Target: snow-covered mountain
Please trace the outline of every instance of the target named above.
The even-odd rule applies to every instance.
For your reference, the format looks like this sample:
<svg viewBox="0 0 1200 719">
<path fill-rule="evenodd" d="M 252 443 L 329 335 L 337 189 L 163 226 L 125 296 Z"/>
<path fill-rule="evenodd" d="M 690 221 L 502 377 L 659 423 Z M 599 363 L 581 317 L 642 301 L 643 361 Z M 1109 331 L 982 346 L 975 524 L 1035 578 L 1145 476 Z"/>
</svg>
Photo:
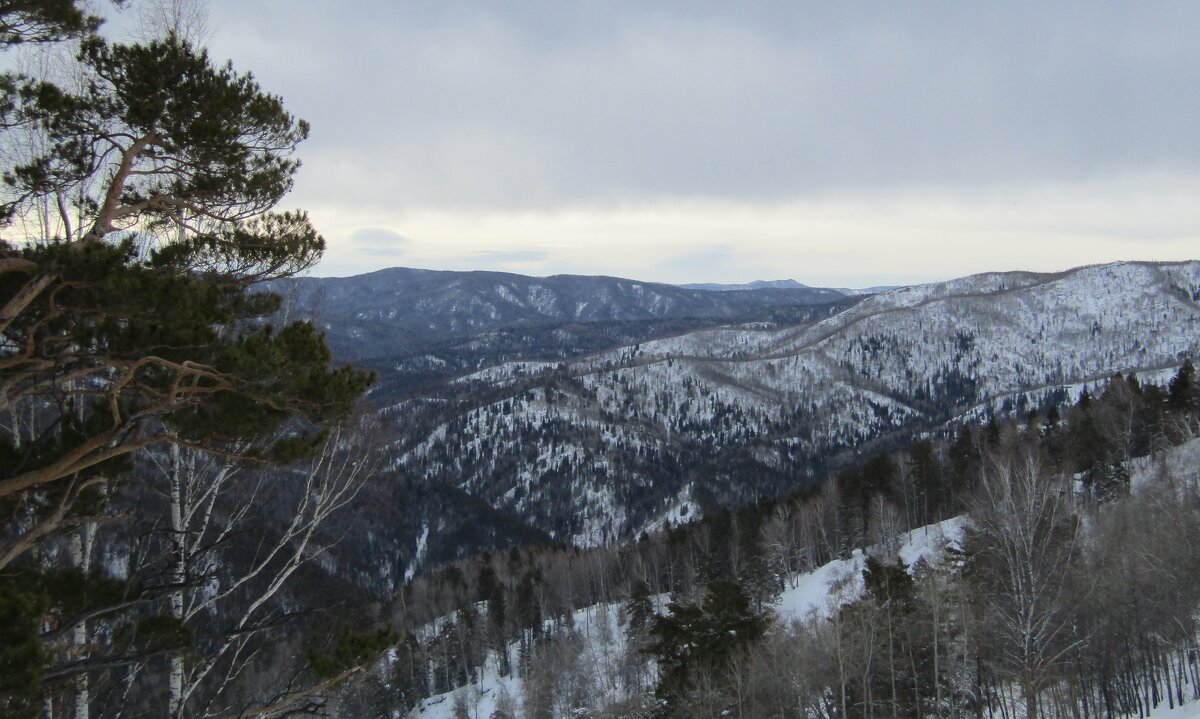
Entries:
<svg viewBox="0 0 1200 719">
<path fill-rule="evenodd" d="M 1121 263 L 1048 274 L 1018 272 L 985 274 L 877 294 L 820 321 L 783 328 L 761 323 L 709 328 L 631 345 L 564 362 L 511 361 L 461 377 L 437 400 L 412 399 L 390 411 L 423 428 L 421 437 L 404 448 L 396 463 L 411 474 L 455 486 L 561 540 L 592 545 L 694 516 L 713 504 L 735 504 L 801 487 L 836 453 L 876 440 L 938 429 L 963 416 L 1028 409 L 1124 371 L 1158 381 L 1200 348 L 1200 262 Z"/>
<path fill-rule="evenodd" d="M 747 283 L 739 284 L 707 283 L 692 283 L 677 285 L 686 289 L 723 292 L 768 289 L 819 289 L 803 284 L 791 279 L 780 280 L 758 280 Z M 830 288 L 825 291 L 831 291 L 850 297 L 864 296 L 886 292 L 904 287 L 900 285 L 888 285 L 863 288 Z"/>
<path fill-rule="evenodd" d="M 624 334 L 637 339 L 729 321 L 769 315 L 773 310 L 836 303 L 843 306 L 855 301 L 835 290 L 807 287 L 794 283 L 782 287 L 766 286 L 738 293 L 717 293 L 657 283 L 609 277 L 565 275 L 535 277 L 499 272 L 458 272 L 393 268 L 348 278 L 305 278 L 281 281 L 270 288 L 291 298 L 296 312 L 315 316 L 326 330 L 332 349 L 344 359 L 391 358 L 443 349 L 448 342 L 460 353 L 465 346 L 506 342 L 498 333 L 516 333 L 515 342 L 556 347 L 565 343 L 554 331 L 578 332 L 578 325 L 601 326 L 623 325 Z M 617 346 L 616 341 L 587 348 Z"/>
</svg>

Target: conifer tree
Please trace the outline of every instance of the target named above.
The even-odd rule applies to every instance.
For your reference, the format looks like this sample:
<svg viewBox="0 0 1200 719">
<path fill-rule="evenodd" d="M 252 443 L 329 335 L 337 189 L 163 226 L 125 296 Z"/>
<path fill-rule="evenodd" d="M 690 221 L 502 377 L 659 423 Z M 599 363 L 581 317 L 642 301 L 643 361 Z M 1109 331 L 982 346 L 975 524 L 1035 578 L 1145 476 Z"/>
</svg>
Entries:
<svg viewBox="0 0 1200 719">
<path fill-rule="evenodd" d="M 737 652 L 763 636 L 769 621 L 764 615 L 753 610 L 750 599 L 737 583 L 727 580 L 715 580 L 708 585 L 702 604 L 671 602 L 666 616 L 656 617 L 651 628 L 652 643 L 645 651 L 658 659 L 660 679 L 657 695 L 667 703 L 667 716 L 673 716 L 673 704 L 688 691 L 690 683 L 699 675 L 709 676 L 725 667 Z"/>
<path fill-rule="evenodd" d="M 921 523 L 928 523 L 937 516 L 946 499 L 940 470 L 932 442 L 924 440 L 915 444 L 910 452 L 908 462 L 916 487 Z"/>
<path fill-rule="evenodd" d="M 0 48 L 31 42 L 78 41 L 79 72 L 85 82 L 68 88 L 47 77 L 0 75 L 0 126 L 7 149 L 0 208 L 0 483 L 0 611 L 39 627 L 47 607 L 69 628 L 71 597 L 38 578 L 42 570 L 25 559 L 31 549 L 62 532 L 95 522 L 133 453 L 161 442 L 202 449 L 235 461 L 258 463 L 298 459 L 318 446 L 324 424 L 346 415 L 373 377 L 349 367 L 334 368 L 322 334 L 308 321 L 276 326 L 280 297 L 256 289 L 258 283 L 303 272 L 319 259 L 326 246 L 303 212 L 272 213 L 300 166 L 292 153 L 310 129 L 248 75 L 214 64 L 205 51 L 174 35 L 147 43 L 113 44 L 95 34 L 99 23 L 78 0 L 0 1 Z M 28 684 L 0 693 L 6 711 L 32 699 L 44 653 L 33 652 Z M 38 135 L 37 144 L 17 143 L 13 129 Z"/>
<path fill-rule="evenodd" d="M 1195 368 L 1189 358 L 1183 364 L 1169 382 L 1167 404 L 1170 409 L 1177 411 L 1195 410 L 1198 404 L 1195 377 Z"/>
<path fill-rule="evenodd" d="M 30 43 L 57 41 L 95 30 L 99 24 L 99 19 L 91 15 L 75 0 L 0 0 L 0 46 L 9 46 Z"/>
<path fill-rule="evenodd" d="M 10 218 L 0 249 L 0 411 L 10 419 L 0 442 L 0 502 L 18 502 L 30 492 L 45 494 L 48 508 L 0 552 L 0 568 L 29 548 L 32 539 L 52 530 L 96 478 L 115 474 L 128 453 L 165 440 L 229 452 L 234 440 L 270 437 L 284 422 L 299 416 L 315 424 L 345 413 L 369 383 L 371 375 L 348 368 L 333 369 L 322 336 L 310 322 L 275 328 L 269 319 L 279 306 L 278 296 L 250 291 L 255 282 L 291 275 L 313 265 L 325 244 L 302 213 L 268 213 L 290 186 L 299 163 L 290 155 L 309 130 L 247 76 L 212 64 L 206 53 L 173 36 L 145 45 L 110 45 L 93 36 L 84 41 L 80 60 L 91 78 L 82 94 L 70 94 L 43 81 L 39 93 L 16 92 L 6 96 L 16 115 L 34 119 L 46 136 L 46 150 L 7 169 L 3 216 Z M 294 431 L 252 451 L 254 459 L 287 459 L 313 446 L 313 432 Z M 20 234 L 30 214 L 48 202 L 59 210 L 40 237 Z"/>
</svg>

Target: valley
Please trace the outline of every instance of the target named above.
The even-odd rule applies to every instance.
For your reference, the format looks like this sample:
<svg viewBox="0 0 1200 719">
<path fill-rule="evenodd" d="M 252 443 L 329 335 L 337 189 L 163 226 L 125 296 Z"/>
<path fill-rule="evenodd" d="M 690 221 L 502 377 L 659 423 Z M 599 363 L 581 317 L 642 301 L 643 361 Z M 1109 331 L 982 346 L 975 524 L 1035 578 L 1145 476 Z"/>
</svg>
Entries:
<svg viewBox="0 0 1200 719">
<path fill-rule="evenodd" d="M 394 466 L 412 477 L 461 490 L 556 540 L 587 546 L 635 535 L 678 518 L 785 494 L 815 483 L 825 472 L 870 447 L 884 447 L 922 435 L 945 435 L 965 419 L 1023 415 L 1052 403 L 1073 401 L 1083 388 L 1100 386 L 1115 373 L 1129 373 L 1160 383 L 1200 347 L 1200 262 L 1167 264 L 1121 263 L 1046 275 L 1023 273 L 989 274 L 875 294 L 822 318 L 790 325 L 759 321 L 713 326 L 575 357 L 542 358 L 534 346 L 520 360 L 492 354 L 488 367 L 423 384 L 421 390 L 382 409 L 412 429 L 396 444 Z M 387 363 L 377 362 L 384 387 L 388 382 Z"/>
</svg>

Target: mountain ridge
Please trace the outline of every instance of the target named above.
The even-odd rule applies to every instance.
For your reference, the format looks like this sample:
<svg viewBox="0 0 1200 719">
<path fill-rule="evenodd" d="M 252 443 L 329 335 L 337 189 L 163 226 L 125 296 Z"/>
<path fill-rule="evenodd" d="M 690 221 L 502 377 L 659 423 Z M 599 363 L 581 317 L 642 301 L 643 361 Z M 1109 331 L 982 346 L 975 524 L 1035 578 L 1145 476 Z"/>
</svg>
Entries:
<svg viewBox="0 0 1200 719">
<path fill-rule="evenodd" d="M 547 357 L 563 358 L 669 333 L 729 322 L 756 320 L 791 322 L 807 318 L 812 308 L 827 307 L 837 310 L 857 300 L 832 290 L 817 288 L 766 288 L 736 293 L 718 293 L 684 289 L 671 285 L 603 276 L 561 275 L 538 277 L 487 271 L 462 272 L 391 268 L 348 278 L 296 278 L 267 285 L 287 298 L 287 312 L 314 318 L 326 332 L 328 342 L 339 359 L 351 361 L 418 356 L 433 351 L 440 362 L 464 368 L 493 360 L 495 355 L 522 354 L 522 345 Z M 488 342 L 500 344 L 502 348 L 489 352 Z"/>
<path fill-rule="evenodd" d="M 988 273 L 880 293 L 818 321 L 787 327 L 729 326 L 707 328 L 559 362 L 512 361 L 462 376 L 453 383 L 458 397 L 490 397 L 434 422 L 437 430 L 401 455 L 400 465 L 514 510 L 557 539 L 591 544 L 657 524 L 672 506 L 734 505 L 801 486 L 838 452 L 899 433 L 935 430 L 965 413 L 1021 411 L 1067 395 L 1096 377 L 1152 367 L 1166 372 L 1197 352 L 1200 332 L 1200 262 L 1177 263 L 1113 263 L 1053 273 Z"/>
</svg>

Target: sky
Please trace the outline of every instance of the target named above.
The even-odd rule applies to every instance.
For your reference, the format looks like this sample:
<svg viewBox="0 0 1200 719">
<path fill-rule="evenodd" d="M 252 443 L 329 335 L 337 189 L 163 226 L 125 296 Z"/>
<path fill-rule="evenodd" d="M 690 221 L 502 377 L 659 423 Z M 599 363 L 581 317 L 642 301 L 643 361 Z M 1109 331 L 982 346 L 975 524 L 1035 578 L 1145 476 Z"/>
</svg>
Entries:
<svg viewBox="0 0 1200 719">
<path fill-rule="evenodd" d="M 284 207 L 306 209 L 330 246 L 314 275 L 343 276 L 394 266 L 548 274 L 604 274 L 675 283 L 791 278 L 810 285 L 853 287 L 921 282 L 991 270 L 1052 270 L 1123 259 L 1178 260 L 1200 255 L 1200 2 L 774 2 L 680 1 L 537 2 L 210 0 L 210 52 L 249 72 L 313 128 L 299 151 L 303 166 Z"/>
</svg>

